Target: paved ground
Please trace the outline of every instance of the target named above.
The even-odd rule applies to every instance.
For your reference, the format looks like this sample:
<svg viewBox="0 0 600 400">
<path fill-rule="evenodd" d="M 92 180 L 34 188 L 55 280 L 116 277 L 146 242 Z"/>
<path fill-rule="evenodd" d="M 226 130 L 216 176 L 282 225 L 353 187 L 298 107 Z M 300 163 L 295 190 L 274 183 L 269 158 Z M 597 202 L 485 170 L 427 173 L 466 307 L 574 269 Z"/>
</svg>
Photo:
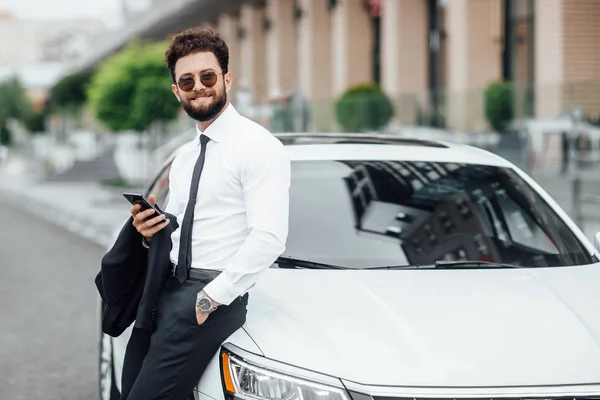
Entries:
<svg viewBox="0 0 600 400">
<path fill-rule="evenodd" d="M 0 218 L 2 225 L 0 232 L 0 359 L 0 399 L 21 400 L 76 400 L 97 398 L 97 369 L 99 328 L 97 314 L 96 292 L 93 280 L 98 270 L 103 249 L 86 240 L 19 210 L 0 200 Z"/>
<path fill-rule="evenodd" d="M 114 146 L 109 146 L 100 156 L 92 160 L 86 161 L 76 161 L 74 165 L 68 170 L 63 173 L 47 177 L 45 180 L 55 182 L 87 182 L 92 181 L 115 180 L 119 179 L 119 173 L 114 158 Z"/>
<path fill-rule="evenodd" d="M 44 182 L 39 184 L 18 183 L 11 185 L 0 185 L 0 192 L 6 201 L 35 215 L 58 225 L 106 247 L 113 237 L 114 229 L 123 224 L 128 217 L 130 205 L 121 194 L 125 190 L 108 188 L 98 183 L 90 182 L 83 182 L 49 183 Z"/>
</svg>

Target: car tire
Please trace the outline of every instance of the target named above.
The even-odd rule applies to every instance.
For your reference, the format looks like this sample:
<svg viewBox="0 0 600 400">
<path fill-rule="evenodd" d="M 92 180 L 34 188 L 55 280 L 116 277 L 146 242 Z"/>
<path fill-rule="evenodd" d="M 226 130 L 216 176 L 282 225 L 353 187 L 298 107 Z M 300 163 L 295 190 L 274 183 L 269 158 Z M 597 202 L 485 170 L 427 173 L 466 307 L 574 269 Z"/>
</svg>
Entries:
<svg viewBox="0 0 600 400">
<path fill-rule="evenodd" d="M 112 343 L 111 337 L 105 334 L 106 333 L 101 332 L 99 351 L 99 400 L 119 400 L 120 394 L 117 388 L 115 380 L 114 362 L 113 358 Z"/>
</svg>

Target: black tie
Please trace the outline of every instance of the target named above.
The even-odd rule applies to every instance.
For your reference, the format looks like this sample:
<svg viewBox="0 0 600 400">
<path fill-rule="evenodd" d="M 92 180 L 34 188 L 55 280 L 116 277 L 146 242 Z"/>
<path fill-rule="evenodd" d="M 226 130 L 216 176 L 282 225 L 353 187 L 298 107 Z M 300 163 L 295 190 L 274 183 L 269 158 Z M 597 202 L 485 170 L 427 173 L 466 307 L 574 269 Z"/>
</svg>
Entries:
<svg viewBox="0 0 600 400">
<path fill-rule="evenodd" d="M 181 227 L 180 242 L 177 267 L 177 278 L 180 284 L 187 280 L 188 271 L 191 267 L 191 250 L 192 229 L 195 205 L 198 191 L 199 180 L 203 169 L 207 144 L 210 138 L 202 134 L 200 138 L 201 151 L 194 168 L 191 183 L 188 202 L 186 208 Z"/>
</svg>

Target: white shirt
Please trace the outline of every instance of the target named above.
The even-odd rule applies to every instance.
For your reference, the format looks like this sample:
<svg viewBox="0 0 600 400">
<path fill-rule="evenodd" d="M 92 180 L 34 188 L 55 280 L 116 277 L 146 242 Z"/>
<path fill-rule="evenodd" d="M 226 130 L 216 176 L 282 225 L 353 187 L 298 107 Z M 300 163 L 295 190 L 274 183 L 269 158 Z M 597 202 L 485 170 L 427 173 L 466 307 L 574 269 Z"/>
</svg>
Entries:
<svg viewBox="0 0 600 400">
<path fill-rule="evenodd" d="M 228 305 L 237 297 L 247 292 L 256 282 L 260 274 L 270 267 L 284 251 L 288 232 L 290 171 L 290 159 L 282 143 L 262 126 L 240 115 L 229 103 L 224 112 L 203 132 L 210 140 L 207 146 L 204 167 L 200 178 L 192 231 L 192 268 L 211 269 L 224 271 L 204 288 L 208 296 L 219 303 Z M 173 161 L 170 172 L 170 192 L 165 211 L 174 215 L 181 228 L 188 199 L 193 169 L 200 152 L 199 136 L 182 148 Z M 172 235 L 171 261 L 177 265 L 181 229 L 176 229 Z"/>
</svg>

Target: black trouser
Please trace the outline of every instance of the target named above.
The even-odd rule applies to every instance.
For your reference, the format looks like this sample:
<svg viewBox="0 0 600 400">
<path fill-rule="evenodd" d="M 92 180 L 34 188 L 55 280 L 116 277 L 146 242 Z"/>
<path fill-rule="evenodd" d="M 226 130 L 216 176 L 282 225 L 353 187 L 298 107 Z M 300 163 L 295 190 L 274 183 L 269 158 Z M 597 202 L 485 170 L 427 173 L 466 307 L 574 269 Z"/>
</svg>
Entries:
<svg viewBox="0 0 600 400">
<path fill-rule="evenodd" d="M 180 285 L 176 278 L 169 278 L 164 287 L 157 307 L 156 320 L 156 329 L 152 334 L 134 328 L 126 350 L 123 370 L 121 399 L 136 400 L 156 400 L 160 399 L 181 400 L 188 399 L 208 364 L 220 347 L 224 340 L 241 327 L 246 319 L 247 294 L 236 299 L 228 306 L 222 305 L 215 310 L 201 326 L 197 324 L 195 311 L 196 295 L 209 282 L 210 278 L 199 280 L 189 279 Z"/>
</svg>

